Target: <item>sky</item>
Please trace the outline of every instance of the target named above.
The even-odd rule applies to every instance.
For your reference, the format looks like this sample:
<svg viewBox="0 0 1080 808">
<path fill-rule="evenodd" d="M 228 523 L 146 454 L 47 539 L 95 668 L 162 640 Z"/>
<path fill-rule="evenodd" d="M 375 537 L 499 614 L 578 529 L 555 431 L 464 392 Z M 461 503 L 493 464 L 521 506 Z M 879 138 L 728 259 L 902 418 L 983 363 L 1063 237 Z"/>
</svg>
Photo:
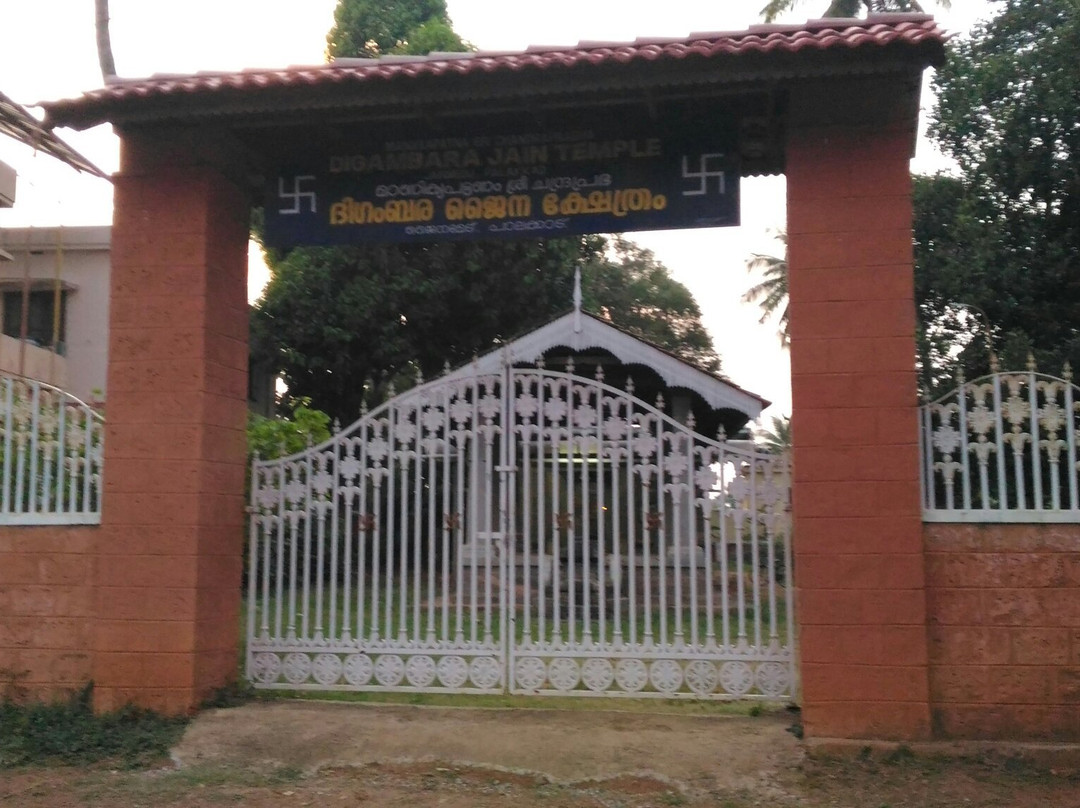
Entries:
<svg viewBox="0 0 1080 808">
<path fill-rule="evenodd" d="M 146 0 L 111 0 L 111 39 L 118 74 L 128 79 L 160 74 L 322 63 L 336 0 L 186 0 L 180 4 Z M 761 421 L 791 413 L 789 357 L 780 347 L 774 320 L 760 324 L 757 305 L 741 302 L 742 294 L 759 278 L 747 272 L 746 263 L 753 253 L 780 254 L 783 247 L 774 237 L 786 220 L 783 177 L 742 180 L 740 227 L 635 233 L 628 237 L 651 250 L 694 295 L 731 381 L 774 402 Z M 740 30 L 760 22 L 761 0 L 546 0 L 541 4 L 519 4 L 498 0 L 447 0 L 454 30 L 482 50 L 520 50 L 532 45 L 561 45 L 587 41 L 627 41 L 646 36 L 684 36 L 694 32 Z M 0 0 L 0 90 L 24 106 L 77 96 L 102 84 L 96 53 L 93 0 Z M 15 208 L 0 211 L 0 227 L 111 224 L 112 194 L 110 183 L 84 175 L 16 143 L 0 137 L 0 158 L 19 173 Z M 108 173 L 118 168 L 118 141 L 107 125 L 84 132 L 57 130 L 61 137 Z M 990 16 L 995 4 L 986 0 L 954 0 L 948 10 L 930 1 L 927 7 L 947 30 L 963 35 L 976 20 Z M 947 162 L 921 137 L 912 169 L 921 173 L 948 168 Z M 820 15 L 828 0 L 806 0 L 779 21 L 800 22 Z M 268 275 L 255 248 L 249 263 L 249 295 L 256 298 Z M 923 92 L 923 113 L 933 105 L 928 85 Z"/>
</svg>

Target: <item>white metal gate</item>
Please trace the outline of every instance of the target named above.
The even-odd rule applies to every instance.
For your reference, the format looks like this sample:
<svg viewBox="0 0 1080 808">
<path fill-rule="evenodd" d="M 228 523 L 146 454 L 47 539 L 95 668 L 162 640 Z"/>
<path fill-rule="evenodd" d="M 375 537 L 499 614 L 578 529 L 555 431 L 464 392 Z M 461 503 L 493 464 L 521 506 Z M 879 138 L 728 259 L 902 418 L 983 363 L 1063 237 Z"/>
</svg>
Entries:
<svg viewBox="0 0 1080 808">
<path fill-rule="evenodd" d="M 253 464 L 247 619 L 247 674 L 256 687 L 714 698 L 792 696 L 795 682 L 787 462 L 784 458 L 704 437 L 624 390 L 565 372 L 506 368 L 500 375 L 459 374 L 421 385 L 386 403 L 328 441 L 297 455 Z"/>
</svg>

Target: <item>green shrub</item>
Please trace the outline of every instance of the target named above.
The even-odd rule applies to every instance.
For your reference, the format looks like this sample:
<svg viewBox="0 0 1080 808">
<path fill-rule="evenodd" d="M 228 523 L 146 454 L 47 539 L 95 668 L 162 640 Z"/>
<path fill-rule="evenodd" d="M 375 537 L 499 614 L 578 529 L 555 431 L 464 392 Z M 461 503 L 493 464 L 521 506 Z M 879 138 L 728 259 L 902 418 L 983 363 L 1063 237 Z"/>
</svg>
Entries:
<svg viewBox="0 0 1080 808">
<path fill-rule="evenodd" d="M 293 401 L 291 417 L 280 416 L 269 418 L 253 413 L 249 414 L 247 433 L 249 454 L 258 456 L 264 460 L 297 453 L 312 445 L 321 443 L 330 437 L 331 418 L 324 412 L 310 407 L 310 400 L 301 398 Z"/>
<path fill-rule="evenodd" d="M 66 700 L 49 704 L 40 703 L 18 704 L 10 700 L 0 703 L 0 769 L 33 764 L 54 764 L 80 765 L 104 762 L 131 768 L 151 764 L 164 758 L 181 734 L 188 719 L 165 717 L 151 711 L 129 706 L 111 713 L 95 714 L 91 705 L 92 687 L 91 683 Z"/>
</svg>

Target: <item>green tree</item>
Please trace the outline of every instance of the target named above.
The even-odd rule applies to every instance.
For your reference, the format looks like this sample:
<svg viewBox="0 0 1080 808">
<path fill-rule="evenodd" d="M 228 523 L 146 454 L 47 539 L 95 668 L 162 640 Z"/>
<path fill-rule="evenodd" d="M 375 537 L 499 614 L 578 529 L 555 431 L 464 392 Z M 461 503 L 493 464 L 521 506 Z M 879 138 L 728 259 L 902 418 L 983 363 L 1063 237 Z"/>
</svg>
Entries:
<svg viewBox="0 0 1080 808">
<path fill-rule="evenodd" d="M 395 54 L 424 55 L 434 52 L 450 53 L 471 50 L 472 46 L 465 42 L 453 29 L 448 21 L 441 19 L 433 19 L 423 23 L 408 34 L 405 41 L 390 51 Z"/>
<path fill-rule="evenodd" d="M 306 397 L 344 423 L 352 422 L 363 403 L 370 406 L 385 399 L 392 385 L 400 390 L 420 376 L 428 377 L 530 330 L 569 308 L 575 266 L 584 266 L 584 297 L 597 313 L 711 372 L 719 371 L 719 362 L 692 296 L 649 252 L 622 240 L 593 237 L 543 241 L 362 245 L 344 248 L 306 248 L 269 256 L 273 275 L 252 319 L 253 356 L 281 370 L 291 396 Z M 340 0 L 328 39 L 330 56 L 376 56 L 387 53 L 461 50 L 466 47 L 450 26 L 444 0 Z"/>
<path fill-rule="evenodd" d="M 423 54 L 432 51 L 462 51 L 470 49 L 452 29 L 445 0 L 339 0 L 334 16 L 334 24 L 327 36 L 327 54 L 329 58 L 348 57 L 376 57 L 392 53 Z"/>
<path fill-rule="evenodd" d="M 791 420 L 789 415 L 773 416 L 771 420 L 771 428 L 762 428 L 756 431 L 754 436 L 757 444 L 772 454 L 781 454 L 792 449 Z"/>
<path fill-rule="evenodd" d="M 328 414 L 310 407 L 310 399 L 296 398 L 291 401 L 291 414 L 267 418 L 255 413 L 249 413 L 247 429 L 248 453 L 264 460 L 297 453 L 311 445 L 315 445 L 329 439 L 331 420 Z"/>
<path fill-rule="evenodd" d="M 609 250 L 602 254 L 594 252 L 583 270 L 582 287 L 585 309 L 610 319 L 613 323 L 669 351 L 685 361 L 709 372 L 719 373 L 720 359 L 702 322 L 700 308 L 688 289 L 672 277 L 667 267 L 657 260 L 652 252 L 620 237 L 616 237 Z"/>
<path fill-rule="evenodd" d="M 392 383 L 399 391 L 419 374 L 426 378 L 522 334 L 570 308 L 574 265 L 583 265 L 583 291 L 586 307 L 708 371 L 719 371 L 719 363 L 692 297 L 648 251 L 618 239 L 610 251 L 604 237 L 506 243 L 456 242 L 419 245 L 367 245 L 344 248 L 302 248 L 271 259 L 272 277 L 252 317 L 252 354 L 280 368 L 291 396 L 304 396 L 345 424 L 355 419 L 363 402 L 371 406 L 385 399 Z"/>
<path fill-rule="evenodd" d="M 781 230 L 775 237 L 785 245 L 785 253 L 783 257 L 755 253 L 747 262 L 747 268 L 750 272 L 761 270 L 763 277 L 761 281 L 753 286 L 744 293 L 742 300 L 750 303 L 757 302 L 763 313 L 759 321 L 762 325 L 772 316 L 779 314 L 779 327 L 778 334 L 782 347 L 787 348 L 790 343 L 789 320 L 789 278 L 786 245 L 787 245 L 787 233 Z"/>
<path fill-rule="evenodd" d="M 868 13 L 903 12 L 922 12 L 924 7 L 916 0 L 830 0 L 829 4 L 821 16 L 825 18 L 856 18 L 864 10 Z M 759 12 L 767 23 L 771 23 L 780 15 L 791 10 L 801 4 L 802 0 L 770 0 Z M 944 8 L 949 8 L 951 4 L 949 0 L 939 0 L 938 5 Z"/>
<path fill-rule="evenodd" d="M 1022 368 L 1029 350 L 1046 371 L 1058 372 L 1066 359 L 1080 365 L 1080 121 L 1080 7 L 1075 0 L 1008 0 L 995 18 L 976 26 L 969 37 L 951 42 L 947 63 L 937 71 L 933 84 L 937 98 L 929 130 L 941 149 L 958 163 L 958 175 L 920 178 L 915 182 L 916 294 L 925 327 L 923 364 L 927 387 L 953 375 L 952 365 L 960 364 L 968 377 L 987 372 L 987 343 L 1001 356 L 1003 368 Z"/>
</svg>

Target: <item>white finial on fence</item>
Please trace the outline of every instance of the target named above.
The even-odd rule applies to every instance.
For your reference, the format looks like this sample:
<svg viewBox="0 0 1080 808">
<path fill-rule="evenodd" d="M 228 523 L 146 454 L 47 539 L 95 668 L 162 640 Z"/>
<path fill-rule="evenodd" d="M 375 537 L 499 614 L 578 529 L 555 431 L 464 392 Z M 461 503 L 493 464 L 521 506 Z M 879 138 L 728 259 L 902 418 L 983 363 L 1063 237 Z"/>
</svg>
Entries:
<svg viewBox="0 0 1080 808">
<path fill-rule="evenodd" d="M 1037 370 L 1035 359 L 1032 352 L 1028 352 L 1026 367 L 1029 372 L 1034 372 Z"/>
<path fill-rule="evenodd" d="M 573 296 L 574 318 L 574 333 L 580 333 L 582 329 L 581 311 L 582 303 L 581 274 L 581 269 L 579 264 L 575 269 Z"/>
<path fill-rule="evenodd" d="M 596 371 L 594 375 L 596 381 L 601 382 L 604 380 L 604 373 L 602 364 L 598 363 L 596 367 Z"/>
<path fill-rule="evenodd" d="M 1071 383 L 1073 374 L 1072 373 L 1071 363 L 1067 360 L 1066 360 L 1063 367 L 1062 378 Z"/>
<path fill-rule="evenodd" d="M 991 373 L 996 374 L 1000 371 L 1000 365 L 999 360 L 997 354 L 991 351 L 990 356 L 990 369 Z"/>
</svg>

